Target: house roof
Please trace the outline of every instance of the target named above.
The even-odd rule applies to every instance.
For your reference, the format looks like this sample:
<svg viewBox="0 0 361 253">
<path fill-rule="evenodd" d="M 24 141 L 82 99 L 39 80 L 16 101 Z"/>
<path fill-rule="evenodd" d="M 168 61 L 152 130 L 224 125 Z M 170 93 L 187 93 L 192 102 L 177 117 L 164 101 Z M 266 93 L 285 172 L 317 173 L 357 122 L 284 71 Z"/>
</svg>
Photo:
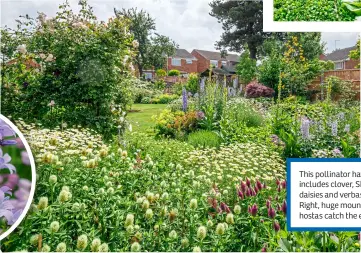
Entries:
<svg viewBox="0 0 361 253">
<path fill-rule="evenodd" d="M 172 56 L 176 58 L 191 59 L 196 59 L 193 55 L 186 50 L 184 49 L 176 49 L 176 51 L 175 55 Z"/>
<path fill-rule="evenodd" d="M 218 52 L 202 50 L 195 49 L 194 51 L 198 52 L 200 54 L 204 57 L 209 60 L 226 60 L 230 61 L 239 62 L 239 55 L 235 54 L 228 54 L 224 57 L 222 57 L 220 52 Z"/>
<path fill-rule="evenodd" d="M 354 50 L 358 48 L 355 46 L 352 47 L 350 47 L 342 49 L 338 49 L 329 54 L 325 55 L 325 60 L 335 61 L 339 61 L 348 59 L 349 58 L 349 54 L 351 50 Z"/>
</svg>

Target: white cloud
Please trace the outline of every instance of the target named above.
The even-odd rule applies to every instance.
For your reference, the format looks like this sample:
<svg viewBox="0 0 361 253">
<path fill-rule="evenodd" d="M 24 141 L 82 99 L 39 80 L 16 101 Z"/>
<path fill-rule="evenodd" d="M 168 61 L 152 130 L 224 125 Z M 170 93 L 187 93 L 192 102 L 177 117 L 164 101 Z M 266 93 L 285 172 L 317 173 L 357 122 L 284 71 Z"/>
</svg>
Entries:
<svg viewBox="0 0 361 253">
<path fill-rule="evenodd" d="M 139 9 L 143 9 L 148 12 L 156 21 L 157 32 L 170 37 L 179 44 L 180 48 L 184 48 L 190 51 L 193 49 L 215 50 L 215 44 L 222 34 L 222 28 L 217 19 L 208 15 L 211 10 L 209 4 L 210 0 L 101 0 L 89 0 L 90 5 L 94 7 L 95 14 L 101 20 L 106 20 L 114 15 L 114 7 L 118 9 L 136 7 Z M 45 13 L 50 16 L 55 15 L 59 4 L 63 3 L 63 0 L 2 0 L 1 20 L 2 26 L 6 25 L 11 26 L 15 26 L 15 19 L 20 15 L 28 14 L 32 17 L 37 17 L 37 11 Z M 326 42 L 327 53 L 335 50 L 335 40 L 339 40 L 336 43 L 338 49 L 355 45 L 358 33 L 322 33 L 322 40 Z M 71 6 L 76 10 L 78 10 L 77 4 L 78 0 L 70 0 Z"/>
</svg>

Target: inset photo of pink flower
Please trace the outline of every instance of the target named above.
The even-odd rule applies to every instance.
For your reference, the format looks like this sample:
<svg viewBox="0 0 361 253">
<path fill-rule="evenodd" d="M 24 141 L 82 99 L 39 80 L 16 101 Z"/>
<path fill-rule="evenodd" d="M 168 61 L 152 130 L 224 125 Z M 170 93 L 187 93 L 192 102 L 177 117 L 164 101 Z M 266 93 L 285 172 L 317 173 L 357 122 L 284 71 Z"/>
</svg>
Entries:
<svg viewBox="0 0 361 253">
<path fill-rule="evenodd" d="M 12 124 L 10 120 L 1 115 L 0 116 L 0 240 L 1 240 L 11 233 L 17 226 L 21 222 L 30 206 L 34 192 L 35 184 L 35 167 L 33 158 L 29 147 L 26 141 L 14 124 Z"/>
</svg>

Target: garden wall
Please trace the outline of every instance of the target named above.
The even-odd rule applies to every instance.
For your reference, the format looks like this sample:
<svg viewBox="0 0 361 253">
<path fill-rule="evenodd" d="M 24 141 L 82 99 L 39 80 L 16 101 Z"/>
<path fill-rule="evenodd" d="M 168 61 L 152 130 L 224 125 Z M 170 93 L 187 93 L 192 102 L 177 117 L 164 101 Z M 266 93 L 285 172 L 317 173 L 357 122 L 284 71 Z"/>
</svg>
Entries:
<svg viewBox="0 0 361 253">
<path fill-rule="evenodd" d="M 343 80 L 351 81 L 353 84 L 352 90 L 357 91 L 357 95 L 355 99 L 360 99 L 360 69 L 348 69 L 346 70 L 338 70 L 328 71 L 324 73 L 323 77 L 321 76 L 318 77 L 314 80 L 311 83 L 307 88 L 311 91 L 319 91 L 321 82 L 330 76 L 335 76 Z M 313 94 L 311 97 L 311 101 L 312 100 L 316 99 L 317 94 Z"/>
</svg>

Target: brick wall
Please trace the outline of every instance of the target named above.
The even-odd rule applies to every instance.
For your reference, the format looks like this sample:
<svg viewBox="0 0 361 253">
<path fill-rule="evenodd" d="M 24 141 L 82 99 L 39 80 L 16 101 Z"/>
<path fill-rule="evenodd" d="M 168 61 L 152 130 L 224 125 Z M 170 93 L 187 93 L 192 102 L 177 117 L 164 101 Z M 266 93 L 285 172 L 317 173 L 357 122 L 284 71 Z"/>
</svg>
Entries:
<svg viewBox="0 0 361 253">
<path fill-rule="evenodd" d="M 201 73 L 208 69 L 210 65 L 210 61 L 205 58 L 200 54 L 194 50 L 191 53 L 192 55 L 198 59 L 197 64 L 198 65 L 197 68 L 198 73 Z"/>
<path fill-rule="evenodd" d="M 172 63 L 172 59 L 170 58 L 168 58 L 168 70 L 170 70 L 174 69 L 188 73 L 196 73 L 198 72 L 197 65 L 197 60 L 192 60 L 192 64 L 187 64 L 186 59 L 181 59 L 181 66 L 173 66 Z"/>
<path fill-rule="evenodd" d="M 346 62 L 345 60 L 345 64 L 344 68 L 347 69 L 355 69 L 356 67 L 360 62 L 361 61 L 353 60 L 347 60 Z"/>
</svg>

